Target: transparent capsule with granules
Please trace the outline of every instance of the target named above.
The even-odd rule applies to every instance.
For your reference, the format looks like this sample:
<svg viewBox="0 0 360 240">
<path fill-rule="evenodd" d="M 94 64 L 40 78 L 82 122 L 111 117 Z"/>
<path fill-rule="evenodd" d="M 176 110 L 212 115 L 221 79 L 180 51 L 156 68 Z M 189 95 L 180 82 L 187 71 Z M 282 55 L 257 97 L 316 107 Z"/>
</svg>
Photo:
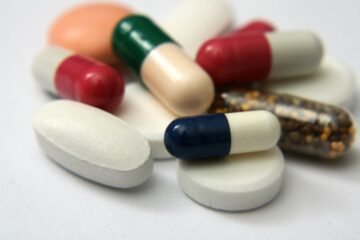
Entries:
<svg viewBox="0 0 360 240">
<path fill-rule="evenodd" d="M 237 88 L 228 89 L 224 88 L 218 90 L 215 100 L 208 112 L 215 113 L 224 113 L 241 111 L 262 110 L 267 110 L 275 114 L 278 118 L 280 122 L 282 130 L 282 135 L 279 142 L 279 146 L 284 150 L 295 152 L 302 153 L 327 159 L 335 159 L 347 152 L 350 148 L 354 140 L 355 132 L 355 125 L 349 112 L 339 107 L 333 106 L 290 95 L 270 93 L 252 89 Z"/>
</svg>

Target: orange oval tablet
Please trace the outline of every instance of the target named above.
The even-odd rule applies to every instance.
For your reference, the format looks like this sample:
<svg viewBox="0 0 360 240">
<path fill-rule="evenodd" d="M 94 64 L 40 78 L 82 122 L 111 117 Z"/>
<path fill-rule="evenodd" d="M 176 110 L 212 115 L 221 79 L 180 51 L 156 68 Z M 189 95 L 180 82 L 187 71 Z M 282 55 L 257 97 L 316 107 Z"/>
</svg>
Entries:
<svg viewBox="0 0 360 240">
<path fill-rule="evenodd" d="M 77 6 L 64 13 L 54 23 L 50 29 L 48 36 L 48 40 L 50 44 L 64 47 L 80 54 L 89 56 L 113 65 L 117 65 L 119 61 L 112 51 L 111 38 L 113 30 L 117 22 L 121 20 L 124 17 L 132 13 L 132 11 L 127 7 L 119 4 L 103 3 L 91 3 Z"/>
</svg>

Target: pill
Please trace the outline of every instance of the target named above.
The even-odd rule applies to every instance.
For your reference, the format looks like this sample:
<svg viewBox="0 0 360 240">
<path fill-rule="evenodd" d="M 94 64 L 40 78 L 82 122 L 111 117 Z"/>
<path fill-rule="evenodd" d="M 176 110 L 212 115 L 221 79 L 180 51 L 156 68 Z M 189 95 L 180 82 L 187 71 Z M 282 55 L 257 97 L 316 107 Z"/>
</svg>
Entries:
<svg viewBox="0 0 360 240">
<path fill-rule="evenodd" d="M 172 157 L 165 148 L 164 141 L 164 132 L 169 123 L 177 117 L 166 109 L 153 95 L 137 82 L 133 81 L 126 85 L 126 93 L 122 103 L 115 113 L 115 114 L 129 125 L 137 129 L 141 133 L 143 134 L 148 141 L 151 147 L 152 155 L 154 159 L 168 159 Z"/>
<path fill-rule="evenodd" d="M 134 71 L 142 80 L 145 86 L 173 113 L 180 116 L 199 114 L 205 112 L 212 102 L 214 95 L 214 87 L 210 77 L 205 71 L 192 60 L 185 53 L 173 40 L 147 17 L 139 15 L 132 15 L 125 18 L 118 23 L 113 34 L 113 46 L 115 51 Z"/>
<path fill-rule="evenodd" d="M 239 28 L 233 30 L 230 34 L 233 35 L 237 35 L 245 33 L 256 32 L 260 33 L 273 32 L 276 30 L 274 25 L 271 23 L 265 20 L 257 19 L 259 20 L 253 20 L 247 23 Z"/>
<path fill-rule="evenodd" d="M 161 25 L 166 32 L 181 45 L 188 54 L 193 58 L 195 58 L 197 52 L 202 43 L 211 38 L 215 37 L 229 29 L 232 23 L 233 14 L 232 11 L 232 7 L 228 0 L 188 0 L 187 1 L 183 1 L 176 7 L 174 11 L 169 14 L 168 18 L 165 19 Z"/>
<path fill-rule="evenodd" d="M 128 7 L 121 4 L 107 3 L 85 3 L 77 6 L 67 11 L 59 17 L 56 20 L 49 29 L 48 37 L 48 41 L 51 45 L 55 45 L 70 49 L 79 54 L 91 57 L 105 62 L 109 64 L 118 65 L 118 59 L 112 51 L 111 40 L 112 31 L 118 21 L 132 12 Z"/>
<path fill-rule="evenodd" d="M 242 211 L 257 208 L 268 203 L 276 197 L 281 189 L 283 180 L 283 174 L 285 165 L 283 156 L 280 150 L 276 147 L 269 150 L 260 152 L 232 155 L 219 160 L 203 162 L 185 161 L 179 160 L 177 168 L 177 176 L 179 184 L 186 195 L 198 203 L 210 208 L 228 211 Z"/>
<path fill-rule="evenodd" d="M 179 118 L 170 123 L 165 132 L 164 141 L 166 147 L 170 154 L 180 159 L 190 160 L 214 158 L 219 157 L 223 157 L 230 154 L 234 154 L 267 150 L 275 146 L 279 140 L 280 134 L 280 127 L 279 122 L 275 116 L 269 112 L 265 111 L 251 111 L 253 112 L 222 114 L 213 114 Z"/>
<path fill-rule="evenodd" d="M 355 74 L 351 68 L 345 63 L 332 56 L 325 56 L 319 69 L 313 74 L 307 76 L 291 78 L 281 81 L 274 81 L 264 85 L 267 91 L 278 93 L 285 93 L 326 103 L 333 105 L 344 107 L 348 109 L 353 109 L 357 91 Z"/>
<path fill-rule="evenodd" d="M 102 110 L 77 102 L 66 100 L 58 100 L 47 104 L 40 109 L 35 115 L 33 119 L 33 127 L 40 147 L 47 156 L 64 168 L 86 179 L 105 185 L 118 188 L 130 188 L 141 184 L 149 178 L 152 172 L 153 164 L 150 147 L 146 139 L 137 131 L 118 118 Z"/>
<path fill-rule="evenodd" d="M 209 74 L 216 85 L 232 83 L 247 83 L 257 81 L 262 81 L 268 79 L 280 79 L 297 76 L 301 76 L 313 73 L 319 67 L 323 54 L 323 49 L 321 41 L 314 33 L 307 31 L 293 31 L 295 32 L 251 33 L 232 36 L 221 37 L 209 40 L 202 45 L 197 55 L 196 60 Z"/>
<path fill-rule="evenodd" d="M 75 54 L 67 50 L 57 47 L 51 46 L 42 50 L 35 58 L 33 64 L 33 73 L 35 78 L 45 90 L 53 94 L 58 95 L 64 98 L 79 101 L 109 111 L 115 110 L 122 100 L 124 93 L 124 80 L 116 70 L 96 60 L 90 58 Z"/>
<path fill-rule="evenodd" d="M 334 106 L 286 94 L 277 94 L 258 90 L 244 89 L 239 87 L 235 89 L 233 85 L 232 88 L 219 89 L 214 102 L 208 112 L 215 113 L 220 113 L 237 112 L 257 110 L 266 110 L 271 112 L 278 117 L 281 125 L 282 134 L 278 145 L 284 150 L 310 155 L 327 159 L 334 159 L 338 158 L 349 151 L 354 139 L 356 127 L 351 114 L 344 109 Z"/>
</svg>

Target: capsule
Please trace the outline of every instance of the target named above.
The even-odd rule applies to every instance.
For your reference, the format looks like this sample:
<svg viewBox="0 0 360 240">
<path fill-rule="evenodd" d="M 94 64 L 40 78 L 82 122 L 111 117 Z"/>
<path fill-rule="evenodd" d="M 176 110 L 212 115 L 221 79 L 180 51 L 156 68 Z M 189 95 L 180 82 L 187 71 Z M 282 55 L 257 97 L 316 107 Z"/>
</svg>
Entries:
<svg viewBox="0 0 360 240">
<path fill-rule="evenodd" d="M 341 156 L 349 150 L 354 140 L 355 132 L 355 125 L 351 115 L 345 110 L 339 107 L 333 106 L 290 95 L 282 94 L 278 94 L 252 89 L 246 89 L 238 87 L 230 89 L 224 88 L 218 91 L 214 102 L 209 111 L 211 113 L 222 113 L 237 112 L 257 110 L 266 110 L 275 114 L 278 118 L 281 124 L 282 134 L 278 145 L 284 150 L 301 153 L 326 159 L 335 159 Z"/>
<path fill-rule="evenodd" d="M 222 157 L 233 154 L 253 152 L 267 150 L 275 146 L 280 136 L 280 127 L 279 122 L 275 116 L 271 113 L 266 111 L 251 111 L 253 112 L 239 113 L 217 114 L 204 115 L 189 117 L 179 118 L 170 123 L 165 132 L 164 141 L 166 147 L 169 153 L 179 159 L 188 160 L 205 159 Z"/>
<path fill-rule="evenodd" d="M 274 32 L 276 29 L 274 25 L 267 21 L 258 19 L 259 20 L 253 20 L 244 25 L 237 29 L 233 30 L 230 34 L 231 35 L 239 35 L 244 33 L 248 33 L 255 32 L 259 33 Z"/>
<path fill-rule="evenodd" d="M 51 46 L 42 50 L 36 57 L 33 63 L 33 72 L 34 76 L 43 88 L 47 91 L 53 94 L 58 95 L 66 99 L 74 100 L 94 106 L 110 112 L 114 111 L 121 102 L 124 94 L 124 81 L 117 71 L 106 65 L 90 58 L 75 54 L 67 50 L 57 47 Z"/>
<path fill-rule="evenodd" d="M 145 86 L 171 111 L 175 114 L 180 116 L 189 115 L 195 115 L 205 112 L 212 103 L 214 96 L 214 87 L 210 77 L 206 72 L 186 55 L 182 49 L 164 32 L 147 17 L 139 15 L 132 15 L 120 21 L 115 28 L 112 40 L 114 52 L 127 63 L 142 80 Z"/>
<path fill-rule="evenodd" d="M 249 83 L 269 79 L 273 80 L 305 75 L 312 73 L 319 67 L 323 54 L 323 49 L 321 41 L 314 33 L 306 31 L 299 31 L 297 32 L 270 32 L 265 34 L 258 32 L 215 38 L 205 42 L 199 50 L 196 59 L 197 63 L 205 69 L 214 81 L 215 85 L 219 85 L 231 83 Z"/>
</svg>

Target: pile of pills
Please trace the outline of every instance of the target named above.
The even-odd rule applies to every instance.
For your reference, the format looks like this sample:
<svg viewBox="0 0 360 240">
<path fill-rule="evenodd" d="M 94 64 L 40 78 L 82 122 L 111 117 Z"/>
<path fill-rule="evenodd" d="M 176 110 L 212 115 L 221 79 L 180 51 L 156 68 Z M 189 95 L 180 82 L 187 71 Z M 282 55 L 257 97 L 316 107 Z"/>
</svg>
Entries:
<svg viewBox="0 0 360 240">
<path fill-rule="evenodd" d="M 336 89 L 337 80 L 351 89 L 353 82 L 352 74 L 340 63 L 325 56 L 323 43 L 315 33 L 308 31 L 277 31 L 272 23 L 261 20 L 255 20 L 231 31 L 233 14 L 231 5 L 223 0 L 186 0 L 162 23 L 156 23 L 150 18 L 119 4 L 99 3 L 86 4 L 73 8 L 58 18 L 49 30 L 49 45 L 36 56 L 33 63 L 33 76 L 47 92 L 65 98 L 48 103 L 34 115 L 33 126 L 39 145 L 45 154 L 59 165 L 84 178 L 108 186 L 119 188 L 131 188 L 144 183 L 152 174 L 154 159 L 177 159 L 177 170 L 178 182 L 185 194 L 200 204 L 216 209 L 231 211 L 249 210 L 271 202 L 281 189 L 285 164 L 281 150 L 317 157 L 326 161 L 339 159 L 351 149 L 355 134 L 355 125 L 349 111 L 342 107 L 349 104 L 350 98 L 322 96 L 326 103 L 305 97 L 309 87 L 320 88 L 327 85 Z M 129 67 L 139 82 L 125 81 Z M 299 96 L 291 95 L 295 91 Z"/>
</svg>

